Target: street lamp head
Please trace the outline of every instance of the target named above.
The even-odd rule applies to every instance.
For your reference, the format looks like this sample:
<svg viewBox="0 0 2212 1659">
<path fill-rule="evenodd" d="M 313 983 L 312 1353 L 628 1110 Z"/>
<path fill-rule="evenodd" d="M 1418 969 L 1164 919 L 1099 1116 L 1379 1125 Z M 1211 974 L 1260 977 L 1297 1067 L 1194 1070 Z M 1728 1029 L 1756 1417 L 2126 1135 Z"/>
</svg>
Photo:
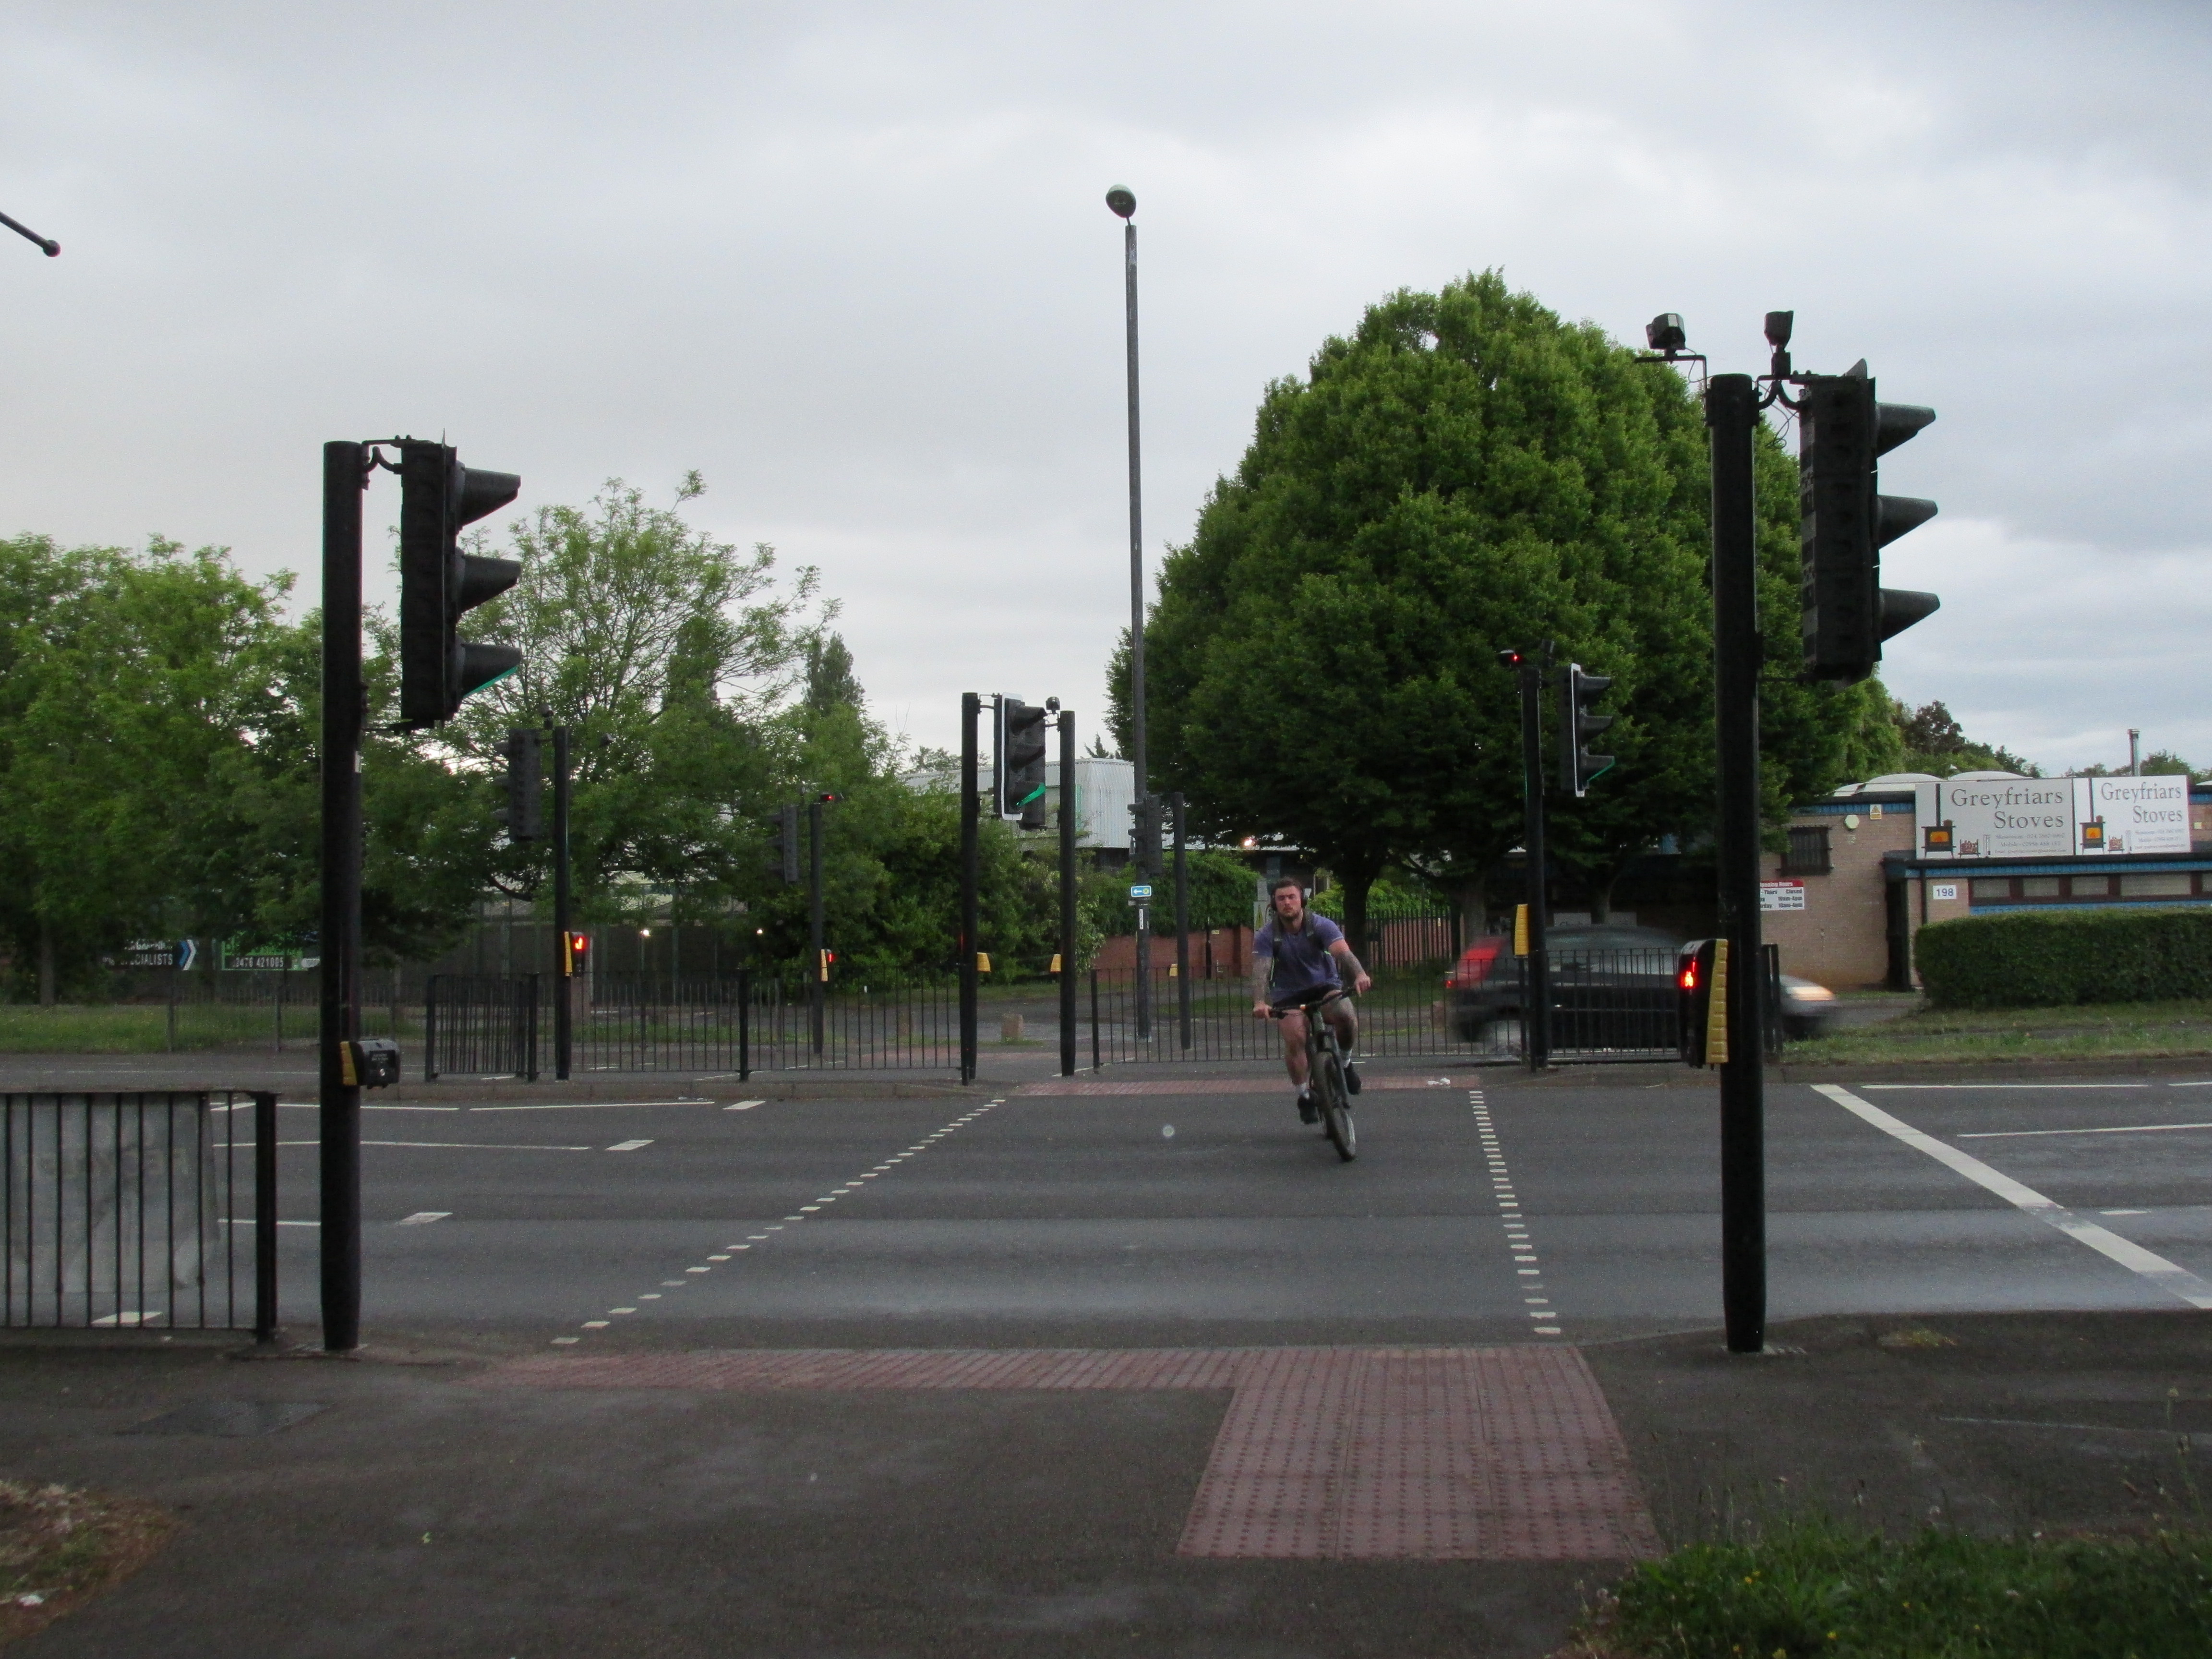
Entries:
<svg viewBox="0 0 2212 1659">
<path fill-rule="evenodd" d="M 1670 352 L 1681 350 L 1686 345 L 1686 337 L 1682 319 L 1679 313 L 1668 313 L 1656 316 L 1647 326 L 1647 341 L 1650 349 L 1656 351 Z"/>
<path fill-rule="evenodd" d="M 1133 192 L 1125 186 L 1118 185 L 1109 189 L 1105 197 L 1106 204 L 1113 213 L 1125 220 L 1131 219 L 1136 209 L 1136 199 Z"/>
<path fill-rule="evenodd" d="M 1765 314 L 1765 337 L 1771 348 L 1778 350 L 1787 347 L 1791 338 L 1794 323 L 1794 311 L 1773 311 Z"/>
</svg>

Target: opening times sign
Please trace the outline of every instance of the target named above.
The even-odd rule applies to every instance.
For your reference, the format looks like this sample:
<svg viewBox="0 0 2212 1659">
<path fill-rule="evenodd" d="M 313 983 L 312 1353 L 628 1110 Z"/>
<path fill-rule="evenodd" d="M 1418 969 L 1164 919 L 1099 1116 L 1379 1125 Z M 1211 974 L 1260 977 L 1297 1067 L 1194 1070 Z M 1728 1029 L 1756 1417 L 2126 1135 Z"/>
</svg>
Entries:
<svg viewBox="0 0 2212 1659">
<path fill-rule="evenodd" d="M 2045 779 L 1930 781 L 1916 784 L 1918 851 L 1923 857 L 1966 860 L 2190 853 L 2189 779 L 2179 775 L 2157 776 L 2075 776 Z"/>
</svg>

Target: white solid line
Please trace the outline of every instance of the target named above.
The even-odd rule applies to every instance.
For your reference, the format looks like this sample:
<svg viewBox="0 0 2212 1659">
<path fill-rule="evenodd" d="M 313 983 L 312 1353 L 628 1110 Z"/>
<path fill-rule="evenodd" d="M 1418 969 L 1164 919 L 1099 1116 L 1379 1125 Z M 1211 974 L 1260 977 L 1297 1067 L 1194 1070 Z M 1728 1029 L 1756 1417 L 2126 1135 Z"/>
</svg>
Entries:
<svg viewBox="0 0 2212 1659">
<path fill-rule="evenodd" d="M 586 1152 L 595 1149 L 590 1146 L 517 1143 L 458 1143 L 381 1140 L 363 1140 L 361 1144 L 367 1146 L 477 1150 L 543 1150 Z M 304 1145 L 320 1143 L 279 1143 Z"/>
<path fill-rule="evenodd" d="M 524 1104 L 475 1106 L 468 1109 L 471 1112 L 506 1112 L 526 1110 L 591 1109 L 674 1106 L 680 1105 L 712 1104 L 711 1101 L 698 1099 L 648 1101 L 538 1103 Z"/>
<path fill-rule="evenodd" d="M 2212 1080 L 2192 1080 L 2171 1082 L 2166 1086 L 2176 1088 L 2212 1087 Z"/>
<path fill-rule="evenodd" d="M 1961 1133 L 1956 1139 L 1990 1138 L 2021 1138 L 2038 1136 L 2125 1133 L 2212 1129 L 2212 1122 L 2206 1122 L 2027 1131 Z"/>
<path fill-rule="evenodd" d="M 1860 1086 L 1869 1091 L 1973 1091 L 1996 1089 L 2039 1090 L 2128 1090 L 2149 1088 L 2150 1085 L 2144 1083 L 2034 1083 L 1992 1082 L 1966 1084 L 1864 1084 Z"/>
<path fill-rule="evenodd" d="M 2090 1247 L 2194 1307 L 2212 1310 L 2212 1283 L 2080 1216 L 1976 1158 L 1887 1114 L 1835 1084 L 1819 1084 L 1812 1088 L 1876 1127 L 1929 1156 L 2047 1224 Z"/>
<path fill-rule="evenodd" d="M 449 1217 L 453 1212 L 415 1212 L 393 1224 L 397 1225 L 425 1225 Z"/>
<path fill-rule="evenodd" d="M 611 1152 L 629 1152 L 641 1149 L 654 1143 L 648 1138 L 623 1141 L 608 1146 L 605 1150 Z"/>
</svg>

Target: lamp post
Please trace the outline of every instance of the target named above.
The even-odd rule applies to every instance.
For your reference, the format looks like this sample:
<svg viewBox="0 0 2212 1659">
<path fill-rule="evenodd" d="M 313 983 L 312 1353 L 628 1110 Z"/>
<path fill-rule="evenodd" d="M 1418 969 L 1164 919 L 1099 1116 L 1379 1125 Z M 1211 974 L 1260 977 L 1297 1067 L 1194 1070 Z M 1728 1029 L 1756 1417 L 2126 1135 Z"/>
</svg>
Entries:
<svg viewBox="0 0 2212 1659">
<path fill-rule="evenodd" d="M 1157 817 L 1148 811 L 1144 628 L 1144 577 L 1142 556 L 1137 244 L 1133 219 L 1137 198 L 1126 186 L 1115 185 L 1104 198 L 1111 211 L 1124 221 L 1124 241 L 1131 606 L 1129 678 L 1133 799 L 1137 809 L 1133 817 L 1133 866 L 1146 881 L 1157 872 Z M 1150 904 L 1136 906 L 1134 1010 L 1139 1038 L 1151 1036 Z"/>
</svg>

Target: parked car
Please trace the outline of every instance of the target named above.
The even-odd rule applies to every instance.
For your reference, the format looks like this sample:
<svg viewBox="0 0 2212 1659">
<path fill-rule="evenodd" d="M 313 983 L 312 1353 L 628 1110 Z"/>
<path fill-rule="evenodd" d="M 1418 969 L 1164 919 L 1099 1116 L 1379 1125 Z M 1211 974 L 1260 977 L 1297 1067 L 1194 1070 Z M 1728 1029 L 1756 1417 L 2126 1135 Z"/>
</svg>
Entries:
<svg viewBox="0 0 2212 1659">
<path fill-rule="evenodd" d="M 1675 938 L 1665 930 L 1614 924 L 1586 924 L 1551 928 L 1547 936 L 1554 1048 L 1672 1048 L 1676 1042 Z M 1445 983 L 1449 1016 L 1455 1034 L 1462 1041 L 1482 1042 L 1492 1024 L 1521 1017 L 1522 969 L 1508 935 L 1486 935 L 1469 944 Z"/>
</svg>

